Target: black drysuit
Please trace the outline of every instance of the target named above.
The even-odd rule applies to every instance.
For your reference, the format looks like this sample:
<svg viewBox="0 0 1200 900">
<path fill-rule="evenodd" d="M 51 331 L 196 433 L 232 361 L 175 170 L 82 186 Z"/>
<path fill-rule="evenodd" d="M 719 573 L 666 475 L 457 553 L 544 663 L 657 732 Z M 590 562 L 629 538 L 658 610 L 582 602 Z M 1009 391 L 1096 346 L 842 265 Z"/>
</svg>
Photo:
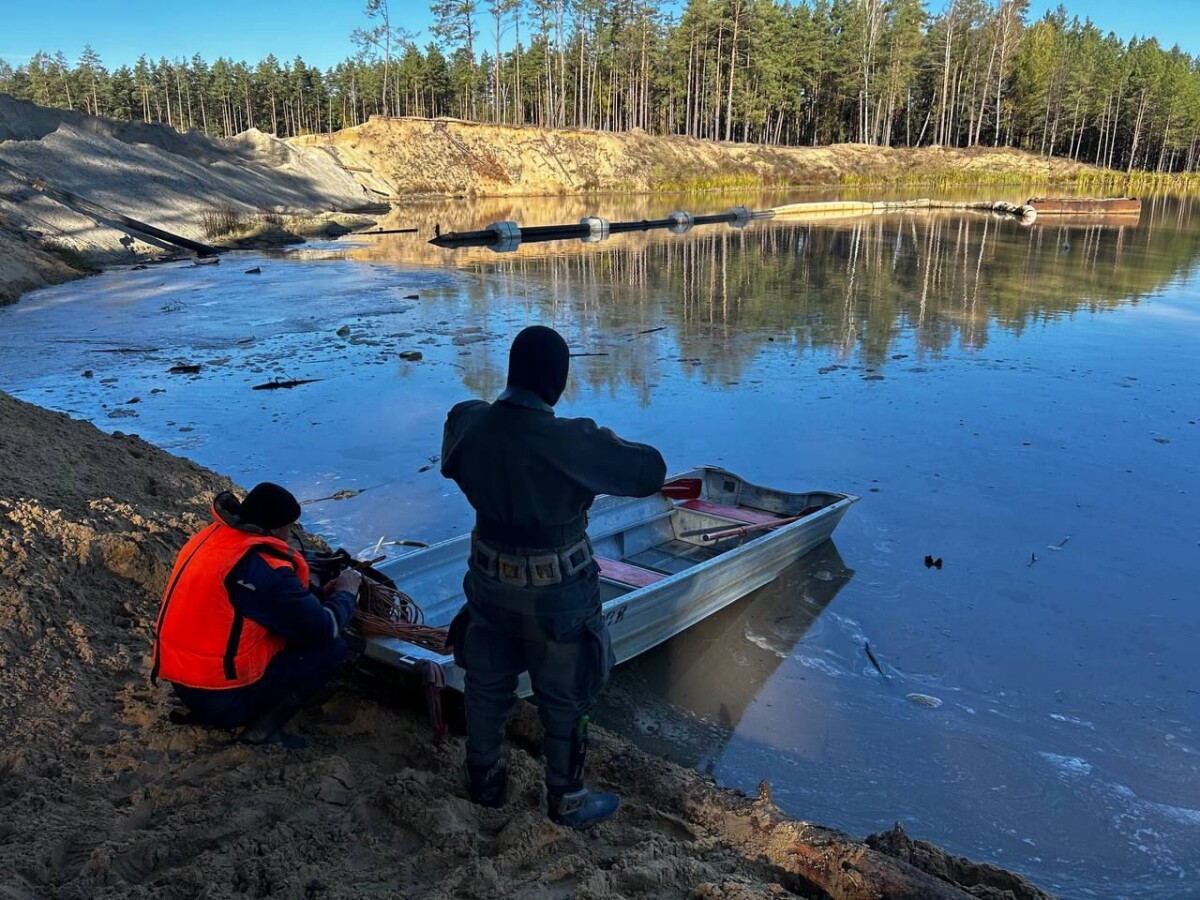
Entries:
<svg viewBox="0 0 1200 900">
<path fill-rule="evenodd" d="M 566 374 L 564 358 L 558 388 L 530 389 L 512 384 L 494 404 L 472 400 L 453 407 L 445 424 L 441 472 L 459 485 L 477 513 L 474 537 L 503 553 L 528 556 L 563 551 L 585 537 L 587 511 L 597 494 L 646 497 L 662 488 L 666 465 L 658 451 L 647 445 L 626 442 L 589 419 L 557 418 L 547 400 L 556 401 Z M 518 587 L 501 581 L 481 568 L 473 554 L 463 586 L 468 603 L 451 630 L 456 654 L 465 671 L 468 765 L 485 770 L 501 758 L 506 718 L 515 700 L 519 674 L 528 670 L 546 734 L 544 744 L 547 783 L 552 791 L 578 790 L 572 771 L 572 733 L 605 682 L 613 662 L 608 632 L 601 616 L 598 565 L 593 561 L 555 585 Z"/>
</svg>

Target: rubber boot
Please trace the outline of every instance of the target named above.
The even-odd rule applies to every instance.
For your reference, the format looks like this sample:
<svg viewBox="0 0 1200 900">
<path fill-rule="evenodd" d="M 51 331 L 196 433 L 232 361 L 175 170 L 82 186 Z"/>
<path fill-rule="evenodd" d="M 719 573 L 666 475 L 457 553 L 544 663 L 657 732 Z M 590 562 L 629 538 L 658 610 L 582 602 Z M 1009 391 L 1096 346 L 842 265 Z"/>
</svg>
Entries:
<svg viewBox="0 0 1200 900">
<path fill-rule="evenodd" d="M 299 699 L 293 694 L 288 694 L 283 700 L 267 710 L 244 730 L 240 736 L 242 742 L 255 745 L 280 744 L 287 749 L 295 750 L 307 748 L 307 740 L 301 736 L 284 732 L 283 727 L 300 709 L 302 705 Z"/>
<path fill-rule="evenodd" d="M 490 766 L 482 767 L 468 763 L 466 767 L 469 795 L 472 802 L 487 808 L 500 808 L 506 803 L 507 797 L 508 775 L 506 761 L 502 759 Z"/>
<path fill-rule="evenodd" d="M 617 812 L 621 801 L 616 793 L 604 792 L 591 793 L 585 786 L 572 791 L 558 792 L 552 788 L 548 789 L 548 808 L 549 816 L 555 823 L 579 830 L 584 830 L 609 819 Z"/>
</svg>

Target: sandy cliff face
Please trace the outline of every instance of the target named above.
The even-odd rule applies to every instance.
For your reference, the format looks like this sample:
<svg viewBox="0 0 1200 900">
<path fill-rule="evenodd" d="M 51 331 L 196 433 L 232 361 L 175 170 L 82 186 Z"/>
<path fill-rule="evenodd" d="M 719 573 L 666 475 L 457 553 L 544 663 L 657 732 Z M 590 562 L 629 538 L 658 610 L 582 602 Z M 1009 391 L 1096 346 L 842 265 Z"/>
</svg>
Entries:
<svg viewBox="0 0 1200 900">
<path fill-rule="evenodd" d="M 374 193 L 397 196 L 426 193 L 495 196 L 572 194 L 593 191 L 649 191 L 840 183 L 848 179 L 872 181 L 947 177 L 985 180 L 1067 178 L 1093 168 L 1064 160 L 1050 160 L 1011 149 L 886 148 L 862 145 L 794 148 L 703 141 L 679 137 L 655 137 L 639 131 L 618 133 L 485 125 L 458 121 L 375 117 L 366 124 L 329 135 L 314 135 L 290 140 L 295 146 L 328 148 Z"/>
</svg>

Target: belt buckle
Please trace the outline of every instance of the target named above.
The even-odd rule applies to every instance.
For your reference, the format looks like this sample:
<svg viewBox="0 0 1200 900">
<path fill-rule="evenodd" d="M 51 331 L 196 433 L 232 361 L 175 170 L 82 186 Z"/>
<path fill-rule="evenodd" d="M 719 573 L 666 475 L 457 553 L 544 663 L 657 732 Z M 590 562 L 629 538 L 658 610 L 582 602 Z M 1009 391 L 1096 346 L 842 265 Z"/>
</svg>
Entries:
<svg viewBox="0 0 1200 900">
<path fill-rule="evenodd" d="M 592 549 L 589 538 L 585 537 L 560 554 L 564 566 L 563 577 L 568 577 L 572 576 L 584 568 L 593 557 Z"/>
<path fill-rule="evenodd" d="M 498 553 L 489 548 L 481 542 L 475 541 L 473 547 L 473 558 L 476 565 L 485 575 L 493 578 L 497 576 L 498 560 Z"/>
<path fill-rule="evenodd" d="M 527 571 L 528 567 L 526 557 L 503 554 L 497 554 L 497 579 L 502 583 L 520 587 L 526 587 L 528 583 Z"/>
<path fill-rule="evenodd" d="M 558 554 L 553 553 L 528 556 L 528 560 L 531 583 L 535 587 L 544 587 L 562 583 L 563 575 Z"/>
</svg>

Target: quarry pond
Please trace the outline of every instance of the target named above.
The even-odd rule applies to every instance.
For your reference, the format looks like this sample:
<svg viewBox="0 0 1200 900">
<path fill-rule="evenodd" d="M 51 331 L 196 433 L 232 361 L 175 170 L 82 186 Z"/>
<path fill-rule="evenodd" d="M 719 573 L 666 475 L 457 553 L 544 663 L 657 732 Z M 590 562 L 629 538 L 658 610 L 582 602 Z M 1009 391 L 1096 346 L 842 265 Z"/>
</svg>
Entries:
<svg viewBox="0 0 1200 900">
<path fill-rule="evenodd" d="M 658 445 L 674 472 L 709 462 L 785 490 L 832 489 L 862 495 L 829 543 L 769 586 L 619 671 L 605 694 L 600 718 L 643 744 L 751 792 L 765 778 L 785 812 L 860 835 L 902 822 L 911 835 L 1016 871 L 1066 897 L 1193 897 L 1200 867 L 1200 605 L 1196 603 L 1200 545 L 1200 202 L 1185 198 L 1146 198 L 1140 219 L 1019 222 L 983 214 L 936 212 L 613 236 L 605 242 L 526 245 L 509 254 L 428 247 L 425 236 L 510 219 L 529 224 L 572 222 L 587 214 L 632 219 L 808 198 L 722 195 L 701 198 L 556 198 L 432 203 L 399 211 L 383 227 L 417 226 L 422 234 L 345 239 L 272 254 L 227 254 L 218 265 L 156 264 L 41 290 L 0 311 L 0 390 L 110 429 L 133 433 L 249 485 L 267 479 L 285 483 L 306 501 L 304 523 L 354 552 L 394 539 L 442 540 L 470 529 L 470 509 L 437 469 L 444 412 L 457 400 L 499 393 L 510 339 L 525 324 L 547 323 L 563 331 L 576 358 L 560 414 L 591 416 L 626 437 Z"/>
</svg>

